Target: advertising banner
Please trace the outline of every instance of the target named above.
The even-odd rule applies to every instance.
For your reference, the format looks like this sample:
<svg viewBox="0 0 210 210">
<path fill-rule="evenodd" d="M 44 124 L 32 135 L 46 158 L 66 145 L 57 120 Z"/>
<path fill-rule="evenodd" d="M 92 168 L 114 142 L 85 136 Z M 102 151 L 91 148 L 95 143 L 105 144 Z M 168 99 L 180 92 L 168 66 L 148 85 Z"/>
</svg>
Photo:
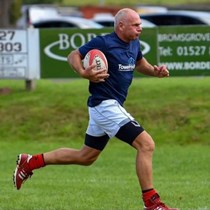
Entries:
<svg viewBox="0 0 210 210">
<path fill-rule="evenodd" d="M 113 28 L 106 28 L 102 29 L 85 29 L 87 30 L 81 29 L 40 29 L 40 46 L 41 78 L 68 78 L 79 77 L 70 67 L 67 61 L 67 57 L 70 52 L 78 48 L 90 40 L 94 37 L 98 35 L 104 35 L 113 31 Z M 157 28 L 149 28 L 144 30 L 141 36 L 140 36 L 142 51 L 146 58 L 152 63 L 157 64 Z"/>
<path fill-rule="evenodd" d="M 0 29 L 0 78 L 15 79 L 28 79 L 30 80 L 42 78 L 69 78 L 80 77 L 71 68 L 67 62 L 67 56 L 71 51 L 76 49 L 98 35 L 104 35 L 113 31 L 113 28 L 93 29 L 59 29 L 30 29 L 24 30 L 4 29 Z M 196 75 L 210 75 L 210 27 L 206 26 L 163 26 L 165 27 L 144 28 L 142 33 L 139 38 L 143 54 L 151 64 L 165 64 L 168 68 L 171 76 L 183 76 L 187 75 L 191 76 Z M 141 75 L 135 72 L 135 76 L 139 76 Z"/>
<path fill-rule="evenodd" d="M 167 64 L 171 76 L 176 75 L 180 76 L 189 75 L 210 75 L 210 27 L 206 26 L 178 26 L 174 27 L 170 26 L 160 27 L 158 29 L 159 56 L 160 64 Z"/>
</svg>

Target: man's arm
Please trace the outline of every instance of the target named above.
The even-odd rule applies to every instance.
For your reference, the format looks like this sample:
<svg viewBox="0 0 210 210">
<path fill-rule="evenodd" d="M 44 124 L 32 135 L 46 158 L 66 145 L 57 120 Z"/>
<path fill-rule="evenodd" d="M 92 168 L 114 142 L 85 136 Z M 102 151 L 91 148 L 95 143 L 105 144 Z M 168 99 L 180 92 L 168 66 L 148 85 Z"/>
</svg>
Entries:
<svg viewBox="0 0 210 210">
<path fill-rule="evenodd" d="M 143 56 L 142 59 L 138 60 L 136 64 L 136 70 L 141 73 L 146 75 L 158 77 L 167 77 L 169 76 L 169 72 L 166 66 L 164 65 L 158 66 L 154 65 L 154 66 L 149 63 Z"/>
<path fill-rule="evenodd" d="M 69 64 L 74 70 L 76 72 L 82 77 L 87 79 L 93 82 L 104 82 L 105 80 L 109 75 L 107 72 L 107 70 L 95 70 L 95 65 L 92 65 L 85 69 L 84 68 L 82 62 L 82 57 L 79 51 L 78 50 L 74 50 L 69 54 L 67 59 Z"/>
<path fill-rule="evenodd" d="M 82 64 L 82 57 L 78 50 L 75 50 L 73 51 L 69 54 L 67 59 L 69 64 L 74 70 L 77 73 L 81 76 L 83 77 L 84 70 L 85 70 Z"/>
</svg>

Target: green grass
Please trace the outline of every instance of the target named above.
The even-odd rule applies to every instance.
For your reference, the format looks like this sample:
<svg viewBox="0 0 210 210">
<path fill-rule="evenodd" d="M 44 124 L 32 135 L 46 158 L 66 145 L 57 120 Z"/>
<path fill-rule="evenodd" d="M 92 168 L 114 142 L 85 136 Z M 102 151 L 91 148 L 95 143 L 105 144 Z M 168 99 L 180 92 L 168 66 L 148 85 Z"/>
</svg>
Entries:
<svg viewBox="0 0 210 210">
<path fill-rule="evenodd" d="M 89 167 L 73 166 L 49 166 L 34 172 L 32 179 L 26 182 L 21 190 L 17 192 L 12 183 L 12 173 L 15 167 L 16 155 L 22 152 L 26 152 L 31 154 L 43 152 L 61 147 L 70 147 L 79 148 L 83 143 L 83 138 L 88 119 L 86 101 L 88 94 L 87 89 L 88 81 L 80 79 L 61 82 L 46 80 L 37 81 L 37 89 L 32 92 L 24 91 L 24 81 L 1 81 L 0 87 L 10 87 L 12 91 L 9 95 L 0 95 L 0 148 L 1 152 L 0 159 L 0 210 L 123 210 L 133 210 L 142 209 L 141 195 L 135 172 L 135 151 L 125 144 L 115 139 L 110 142 L 95 164 Z M 210 210 L 209 200 L 210 194 L 210 169 L 209 165 L 210 155 L 210 134 L 209 130 L 210 120 L 210 102 L 209 98 L 210 82 L 210 77 L 183 77 L 181 78 L 168 78 L 164 79 L 150 78 L 135 79 L 130 90 L 128 98 L 125 104 L 126 109 L 138 120 L 153 137 L 156 143 L 156 149 L 154 155 L 154 184 L 164 201 L 171 206 L 178 207 L 182 210 Z"/>
</svg>

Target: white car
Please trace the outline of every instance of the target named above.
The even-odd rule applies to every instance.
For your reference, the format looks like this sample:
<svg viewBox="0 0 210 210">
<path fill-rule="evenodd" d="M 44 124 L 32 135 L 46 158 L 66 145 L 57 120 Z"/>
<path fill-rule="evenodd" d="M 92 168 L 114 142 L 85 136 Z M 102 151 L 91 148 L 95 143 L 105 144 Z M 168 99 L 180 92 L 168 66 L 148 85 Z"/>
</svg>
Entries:
<svg viewBox="0 0 210 210">
<path fill-rule="evenodd" d="M 29 27 L 40 28 L 59 28 L 63 27 L 72 28 L 83 28 L 81 29 L 90 28 L 103 28 L 103 26 L 91 20 L 86 19 L 79 16 L 69 16 L 61 15 L 59 12 L 58 8 L 47 6 L 42 6 L 34 5 L 32 6 L 23 6 L 22 9 L 22 14 L 21 18 L 17 21 L 16 26 L 16 27 L 20 29 L 24 29 Z"/>
<path fill-rule="evenodd" d="M 32 22 L 31 25 L 35 28 L 76 28 L 85 29 L 89 29 L 93 28 L 94 29 L 99 29 L 104 27 L 100 24 L 88 19 L 80 17 L 62 16 L 57 16 L 55 17 L 43 18 L 39 20 Z"/>
<path fill-rule="evenodd" d="M 21 16 L 18 20 L 16 24 L 16 27 L 19 29 L 24 29 L 30 27 L 33 22 L 41 19 L 46 17 L 50 17 L 57 16 L 58 14 L 57 10 L 55 8 L 51 7 L 44 6 L 40 6 L 32 5 L 34 6 L 23 5 L 21 9 L 22 16 L 21 14 Z"/>
<path fill-rule="evenodd" d="M 104 26 L 105 27 L 113 27 L 114 25 L 114 16 L 112 14 L 108 13 L 97 13 L 97 15 L 96 13 L 92 19 L 94 21 Z"/>
<path fill-rule="evenodd" d="M 114 25 L 114 16 L 111 15 L 113 14 L 105 13 L 99 13 L 101 14 L 97 14 L 91 19 L 94 21 L 104 26 L 105 27 L 113 27 Z M 142 23 L 142 27 L 144 28 L 149 27 L 149 28 L 157 26 L 155 24 L 145 19 L 141 18 Z"/>
</svg>

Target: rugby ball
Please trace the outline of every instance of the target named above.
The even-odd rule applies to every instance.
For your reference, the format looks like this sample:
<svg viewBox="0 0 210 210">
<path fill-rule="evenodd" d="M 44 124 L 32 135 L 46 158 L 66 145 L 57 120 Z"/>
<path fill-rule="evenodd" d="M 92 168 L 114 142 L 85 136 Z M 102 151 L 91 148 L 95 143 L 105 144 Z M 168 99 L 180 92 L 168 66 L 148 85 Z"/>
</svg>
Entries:
<svg viewBox="0 0 210 210">
<path fill-rule="evenodd" d="M 108 70 L 108 63 L 106 57 L 103 52 L 97 49 L 92 49 L 94 50 L 90 50 L 85 56 L 83 60 L 83 65 L 85 69 L 91 65 L 94 64 L 96 65 L 95 69 L 98 70 L 104 69 Z"/>
</svg>

